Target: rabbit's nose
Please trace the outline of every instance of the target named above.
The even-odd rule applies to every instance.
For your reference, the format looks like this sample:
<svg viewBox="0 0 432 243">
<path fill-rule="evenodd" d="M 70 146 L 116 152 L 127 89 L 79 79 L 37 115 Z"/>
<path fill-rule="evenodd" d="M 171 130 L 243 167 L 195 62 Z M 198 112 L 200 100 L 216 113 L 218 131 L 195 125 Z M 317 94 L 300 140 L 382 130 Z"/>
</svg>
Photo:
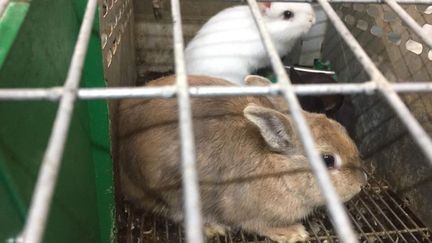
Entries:
<svg viewBox="0 0 432 243">
<path fill-rule="evenodd" d="M 309 23 L 315 24 L 313 23 L 315 23 L 315 19 L 314 16 L 311 16 L 309 19 Z"/>
<path fill-rule="evenodd" d="M 361 172 L 362 175 L 359 176 L 363 177 L 361 179 L 361 183 L 362 185 L 366 185 L 367 183 L 368 177 L 366 172 L 362 171 Z"/>
<path fill-rule="evenodd" d="M 356 172 L 356 177 L 358 181 L 361 185 L 365 185 L 367 183 L 368 177 L 366 172 L 362 169 L 357 169 Z"/>
</svg>

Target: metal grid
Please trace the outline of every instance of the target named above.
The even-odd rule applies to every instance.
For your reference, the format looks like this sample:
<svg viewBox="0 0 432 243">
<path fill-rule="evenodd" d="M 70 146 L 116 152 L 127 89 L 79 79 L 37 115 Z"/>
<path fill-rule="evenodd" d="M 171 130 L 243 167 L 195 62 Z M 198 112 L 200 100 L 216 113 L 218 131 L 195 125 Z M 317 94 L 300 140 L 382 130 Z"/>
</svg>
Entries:
<svg viewBox="0 0 432 243">
<path fill-rule="evenodd" d="M 349 201 L 346 206 L 350 220 L 359 236 L 359 242 L 365 243 L 368 242 L 374 243 L 375 242 L 385 243 L 390 242 L 432 242 L 432 232 L 422 224 L 408 208 L 403 201 L 398 199 L 385 183 L 377 180 L 369 175 L 369 183 L 359 195 Z M 120 226 L 118 230 L 120 235 L 119 242 L 185 242 L 184 228 L 166 219 L 156 215 L 134 209 L 133 206 L 123 201 L 119 218 Z M 303 221 L 309 233 L 310 237 L 307 242 L 340 242 L 338 237 L 323 209 L 319 209 L 312 215 Z M 235 229 L 223 236 L 207 240 L 208 242 L 225 243 L 250 242 L 264 242 L 268 243 L 273 242 L 266 238 L 256 235 L 249 234 L 238 229 Z"/>
<path fill-rule="evenodd" d="M 177 95 L 180 107 L 180 117 L 182 145 L 182 162 L 184 173 L 189 176 L 183 176 L 186 194 L 185 199 L 186 221 L 186 239 L 190 242 L 203 242 L 201 227 L 201 216 L 199 208 L 199 201 L 197 177 L 195 168 L 194 147 L 189 96 L 195 92 L 197 96 L 255 94 L 283 95 L 287 101 L 292 115 L 314 172 L 317 177 L 326 200 L 330 215 L 341 241 L 346 242 L 358 242 L 349 221 L 350 211 L 344 209 L 331 184 L 328 174 L 316 149 L 308 127 L 307 127 L 295 94 L 303 92 L 306 94 L 371 92 L 377 90 L 389 104 L 397 114 L 430 162 L 432 164 L 432 141 L 396 93 L 396 90 L 410 92 L 423 90 L 431 91 L 431 83 L 423 84 L 405 84 L 391 85 L 370 59 L 343 23 L 327 0 L 317 0 L 341 36 L 353 52 L 365 70 L 371 76 L 371 81 L 363 84 L 341 85 L 322 85 L 314 87 L 293 87 L 274 48 L 273 44 L 263 22 L 255 0 L 247 0 L 261 34 L 262 39 L 269 54 L 271 62 L 278 79 L 278 83 L 270 87 L 254 87 L 233 89 L 209 88 L 211 90 L 192 88 L 188 91 L 187 78 L 184 66 L 181 18 L 178 0 L 171 0 L 174 28 L 174 43 L 176 66 L 177 82 L 176 86 L 150 89 L 146 88 L 128 88 L 112 90 L 106 89 L 92 90 L 78 89 L 81 72 L 97 4 L 96 0 L 89 0 L 65 85 L 61 88 L 56 88 L 45 90 L 0 90 L 0 98 L 12 100 L 39 99 L 60 99 L 60 104 L 48 146 L 42 164 L 31 204 L 29 215 L 20 240 L 27 242 L 40 242 L 43 234 L 60 164 L 65 141 L 75 100 L 86 97 L 94 99 L 129 97 L 154 97 L 159 96 L 166 97 Z M 432 3 L 432 0 L 380 0 L 352 1 L 334 0 L 330 2 L 384 2 L 389 5 L 426 44 L 432 47 L 432 37 L 427 36 L 420 31 L 420 26 L 396 3 Z M 403 235 L 400 231 L 399 234 L 403 240 Z M 361 233 L 363 228 L 358 228 Z M 369 213 L 375 217 L 369 209 Z M 356 222 L 354 226 L 359 227 Z"/>
<path fill-rule="evenodd" d="M 133 51 L 134 47 L 133 28 L 133 20 L 134 16 L 133 11 L 132 0 L 114 1 L 103 0 L 101 3 L 100 20 L 101 40 L 104 68 L 104 76 L 107 82 L 111 86 L 118 86 L 121 84 L 134 85 L 131 81 L 136 79 L 136 74 Z M 122 66 L 129 67 L 120 73 L 118 70 Z"/>
</svg>

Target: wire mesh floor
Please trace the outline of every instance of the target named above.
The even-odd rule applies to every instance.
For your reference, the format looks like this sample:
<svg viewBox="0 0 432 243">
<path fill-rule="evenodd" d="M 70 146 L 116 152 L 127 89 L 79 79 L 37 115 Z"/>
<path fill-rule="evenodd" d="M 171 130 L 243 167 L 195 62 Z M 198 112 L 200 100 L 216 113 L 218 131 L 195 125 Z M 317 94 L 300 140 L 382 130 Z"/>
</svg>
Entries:
<svg viewBox="0 0 432 243">
<path fill-rule="evenodd" d="M 369 183 L 361 193 L 347 204 L 348 214 L 359 237 L 361 243 L 368 242 L 374 243 L 379 242 L 385 243 L 390 242 L 432 242 L 431 231 L 421 223 L 413 213 L 408 208 L 407 203 L 397 197 L 384 183 L 380 182 L 373 178 L 369 177 Z M 118 215 L 118 242 L 136 243 L 157 242 L 185 242 L 183 228 L 163 218 L 143 212 L 135 210 L 126 203 L 121 206 L 121 214 Z M 340 242 L 333 228 L 329 219 L 324 210 L 318 210 L 314 214 L 309 217 L 303 222 L 309 233 L 310 237 L 309 242 L 320 242 L 325 243 L 336 242 Z M 228 242 L 271 242 L 273 241 L 260 236 L 248 234 L 240 230 L 235 230 L 222 236 L 207 240 L 207 242 L 223 243 Z"/>
</svg>

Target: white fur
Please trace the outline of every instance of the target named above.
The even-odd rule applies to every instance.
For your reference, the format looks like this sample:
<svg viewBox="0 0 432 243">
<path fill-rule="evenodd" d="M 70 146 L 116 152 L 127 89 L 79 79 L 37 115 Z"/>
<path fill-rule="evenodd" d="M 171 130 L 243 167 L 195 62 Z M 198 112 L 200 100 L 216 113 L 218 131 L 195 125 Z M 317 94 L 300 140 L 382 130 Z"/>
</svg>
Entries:
<svg viewBox="0 0 432 243">
<path fill-rule="evenodd" d="M 237 84 L 243 84 L 244 77 L 259 68 L 269 65 L 269 60 L 262 42 L 259 33 L 248 6 L 237 6 L 223 10 L 208 20 L 189 43 L 185 51 L 185 55 L 188 74 L 203 75 L 222 78 Z M 315 15 L 311 5 L 306 3 L 272 3 L 269 8 L 262 8 L 263 18 L 267 28 L 271 35 L 279 55 L 283 56 L 291 49 L 297 39 L 309 30 L 315 21 Z M 286 9 L 294 13 L 294 17 L 287 20 L 283 20 L 283 13 Z"/>
</svg>

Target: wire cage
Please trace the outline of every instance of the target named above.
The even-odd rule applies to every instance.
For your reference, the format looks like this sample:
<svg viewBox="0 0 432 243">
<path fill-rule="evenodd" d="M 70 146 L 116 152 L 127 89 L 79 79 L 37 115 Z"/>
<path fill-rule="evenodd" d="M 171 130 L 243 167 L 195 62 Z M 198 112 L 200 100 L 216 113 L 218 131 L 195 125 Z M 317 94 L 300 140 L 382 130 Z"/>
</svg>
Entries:
<svg viewBox="0 0 432 243">
<path fill-rule="evenodd" d="M 109 99 L 112 152 L 115 182 L 117 178 L 117 100 L 125 98 L 169 98 L 176 97 L 178 101 L 182 151 L 182 167 L 191 168 L 183 178 L 185 214 L 185 225 L 176 225 L 165 219 L 134 208 L 123 201 L 119 191 L 116 196 L 117 235 L 112 234 L 113 224 L 109 220 L 99 224 L 100 237 L 85 241 L 152 242 L 204 242 L 199 205 L 199 190 L 195 162 L 190 97 L 250 95 L 279 95 L 285 98 L 312 168 L 319 182 L 327 205 L 303 221 L 313 242 L 431 242 L 431 185 L 432 141 L 429 135 L 432 131 L 432 98 L 429 93 L 432 89 L 432 39 L 429 33 L 432 20 L 431 0 L 367 0 L 357 1 L 335 0 L 317 0 L 315 4 L 325 15 L 326 30 L 321 40 L 322 44 L 318 52 L 322 58 L 330 61 L 341 83 L 336 84 L 292 85 L 263 22 L 256 0 L 247 0 L 271 61 L 278 83 L 268 87 L 188 87 L 183 54 L 184 38 L 188 39 L 207 18 L 221 9 L 240 2 L 205 1 L 201 2 L 172 0 L 170 4 L 159 1 L 105 0 L 88 0 L 68 70 L 63 86 L 52 84 L 39 87 L 12 85 L 0 88 L 0 101 L 5 102 L 18 102 L 43 100 L 58 101 L 53 126 L 37 177 L 22 229 L 13 236 L 9 235 L 9 241 L 41 242 L 45 233 L 51 205 L 58 205 L 53 197 L 59 174 L 69 128 L 74 126 L 72 110 L 79 100 L 87 100 L 89 105 L 101 99 Z M 358 145 L 369 172 L 369 184 L 359 195 L 344 206 L 339 200 L 314 144 L 311 134 L 302 114 L 296 95 L 336 94 L 350 95 L 355 108 L 355 127 L 353 138 Z M 177 83 L 168 87 L 131 87 L 141 79 L 151 79 L 147 71 L 175 71 Z M 86 61 L 86 52 L 99 49 L 95 56 L 101 60 L 93 61 L 103 65 L 103 76 L 109 87 L 94 87 L 102 84 L 85 84 L 80 89 L 80 81 L 95 78 L 86 75 L 93 66 Z M 100 203 L 97 207 L 99 221 L 111 216 L 112 193 L 102 196 L 112 185 L 109 181 L 104 184 L 97 181 L 96 198 Z M 271 242 L 265 238 L 235 229 L 227 235 L 206 240 L 218 242 Z M 0 34 L 3 23 L 16 1 L 4 1 L 0 2 Z M 110 174 L 111 167 L 96 168 L 96 176 L 105 171 L 105 175 Z M 99 28 L 93 29 L 96 10 L 99 5 Z M 0 51 L 0 66 L 7 56 Z M 95 31 L 100 36 L 92 47 Z M 65 232 L 64 239 L 73 232 Z M 7 47 L 12 45 L 14 37 Z"/>
</svg>

